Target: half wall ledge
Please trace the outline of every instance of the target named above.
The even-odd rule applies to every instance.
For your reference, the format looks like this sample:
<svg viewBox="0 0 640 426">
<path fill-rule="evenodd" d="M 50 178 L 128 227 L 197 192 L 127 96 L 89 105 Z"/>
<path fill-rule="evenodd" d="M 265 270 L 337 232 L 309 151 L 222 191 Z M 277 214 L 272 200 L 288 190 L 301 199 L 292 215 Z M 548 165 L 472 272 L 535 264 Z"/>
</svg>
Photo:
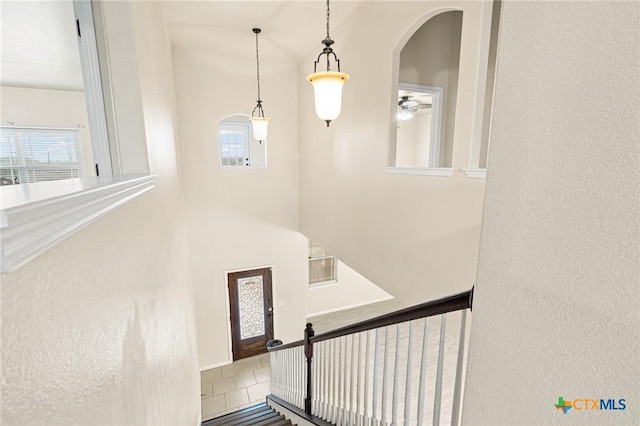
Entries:
<svg viewBox="0 0 640 426">
<path fill-rule="evenodd" d="M 125 204 L 154 187 L 156 175 L 126 175 L 114 177 L 91 177 L 20 185 L 4 186 L 0 188 L 0 222 L 1 272 L 10 272 L 25 264 L 85 226 Z"/>
</svg>

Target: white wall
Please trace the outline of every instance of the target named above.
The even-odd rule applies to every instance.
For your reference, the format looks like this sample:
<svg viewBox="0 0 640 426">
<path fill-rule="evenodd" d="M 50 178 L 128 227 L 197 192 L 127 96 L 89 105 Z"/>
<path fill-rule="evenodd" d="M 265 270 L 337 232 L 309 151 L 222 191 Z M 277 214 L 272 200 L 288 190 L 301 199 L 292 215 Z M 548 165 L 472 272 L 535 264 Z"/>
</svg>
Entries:
<svg viewBox="0 0 640 426">
<path fill-rule="evenodd" d="M 459 171 L 449 178 L 425 176 L 393 175 L 386 172 L 390 132 L 396 132 L 396 124 L 392 121 L 397 105 L 398 57 L 401 48 L 411 35 L 430 17 L 450 8 L 459 8 L 464 12 L 453 165 L 457 168 L 467 168 L 472 143 L 480 133 L 475 127 L 479 119 L 481 124 L 488 46 L 482 55 L 480 45 L 489 36 L 491 4 L 487 2 L 363 2 L 332 35 L 342 68 L 352 76 L 345 86 L 342 113 L 327 129 L 313 110 L 312 87 L 303 79 L 312 68 L 314 51 L 299 65 L 300 181 L 301 229 L 303 233 L 402 302 L 412 304 L 471 288 L 475 280 L 484 181 L 468 179 Z M 371 37 L 372 28 L 376 31 L 375 42 Z"/>
<path fill-rule="evenodd" d="M 307 289 L 306 296 L 306 317 L 324 314 L 350 308 L 364 305 L 390 299 L 393 297 L 342 262 L 337 259 L 337 278 L 336 282 L 312 286 Z"/>
<path fill-rule="evenodd" d="M 226 33 L 221 30 L 200 33 L 197 27 L 171 26 L 180 128 L 180 141 L 187 212 L 190 230 L 189 247 L 196 299 L 200 368 L 231 362 L 226 278 L 225 271 L 273 266 L 274 312 L 275 338 L 285 341 L 299 340 L 303 335 L 305 320 L 305 293 L 307 286 L 307 240 L 298 231 L 298 165 L 296 64 L 269 44 L 266 30 L 261 34 L 260 55 L 261 94 L 266 115 L 271 118 L 267 143 L 268 168 L 264 169 L 221 169 L 218 146 L 218 120 L 234 113 L 250 114 L 256 102 L 255 36 L 251 31 Z M 197 46 L 198 40 L 207 42 L 207 46 Z"/>
<path fill-rule="evenodd" d="M 463 420 L 465 424 L 515 425 L 519 424 L 640 425 L 638 370 L 640 363 L 640 266 L 638 261 L 640 205 L 638 195 L 640 152 L 640 66 L 640 5 L 636 2 L 504 2 L 501 22 L 491 142 L 491 166 L 489 170 L 470 346 Z M 573 408 L 565 415 L 554 407 L 561 395 L 566 401 L 581 398 L 627 399 L 625 411 L 579 411 Z M 506 409 L 496 401 L 508 401 L 516 406 Z"/>
<path fill-rule="evenodd" d="M 82 146 L 82 157 L 78 159 L 83 160 L 85 176 L 95 176 L 88 120 L 84 93 L 76 91 L 39 89 L 15 87 L 0 86 L 0 126 L 69 128 L 78 129 Z"/>
<path fill-rule="evenodd" d="M 175 150 L 174 117 L 170 53 L 157 3 L 139 2 L 134 6 L 137 55 L 140 85 L 151 168 L 158 175 L 156 187 L 135 201 L 89 226 L 16 271 L 1 276 L 2 282 L 2 395 L 1 424 L 48 424 L 85 425 L 89 424 L 148 425 L 168 424 L 196 425 L 199 417 L 199 383 L 193 295 L 188 269 L 186 229 Z M 127 8 L 127 3 L 118 3 L 119 7 Z"/>
<path fill-rule="evenodd" d="M 397 121 L 396 156 L 396 166 L 401 167 L 426 167 L 429 163 L 429 157 L 431 136 L 432 110 L 419 110 L 415 112 L 413 118 L 404 121 L 400 120 Z"/>
</svg>

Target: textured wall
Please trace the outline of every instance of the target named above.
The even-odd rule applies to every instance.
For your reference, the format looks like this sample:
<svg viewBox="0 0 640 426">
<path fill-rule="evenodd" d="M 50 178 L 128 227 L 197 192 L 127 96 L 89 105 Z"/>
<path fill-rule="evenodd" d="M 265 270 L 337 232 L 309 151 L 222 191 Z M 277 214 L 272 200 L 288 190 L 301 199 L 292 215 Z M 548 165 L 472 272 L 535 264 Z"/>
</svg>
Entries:
<svg viewBox="0 0 640 426">
<path fill-rule="evenodd" d="M 16 271 L 1 276 L 2 330 L 2 395 L 1 424 L 6 425 L 42 424 L 51 425 L 80 425 L 99 424 L 122 425 L 196 425 L 199 417 L 199 384 L 193 296 L 188 269 L 185 216 L 181 205 L 180 178 L 175 155 L 172 83 L 170 53 L 158 7 L 152 2 L 139 2 L 134 9 L 140 84 L 151 168 L 158 176 L 156 188 L 131 203 L 86 228 Z"/>
<path fill-rule="evenodd" d="M 274 316 L 275 337 L 285 342 L 302 339 L 305 321 L 305 294 L 307 286 L 307 240 L 298 231 L 298 162 L 296 65 L 270 43 L 266 29 L 260 40 L 260 64 L 261 94 L 266 115 L 272 119 L 267 140 L 268 167 L 264 169 L 221 169 L 218 142 L 218 121 L 226 116 L 239 113 L 250 114 L 256 102 L 255 36 L 250 29 L 231 31 L 217 29 L 207 32 L 202 27 L 171 26 L 176 89 L 180 128 L 180 153 L 182 158 L 186 209 L 189 225 L 189 248 L 196 299 L 200 368 L 231 362 L 228 299 L 225 272 L 273 265 Z"/>
<path fill-rule="evenodd" d="M 460 170 L 450 177 L 441 177 L 388 174 L 386 170 L 390 131 L 396 132 L 394 118 L 397 95 L 392 86 L 398 82 L 399 51 L 412 34 L 429 18 L 445 10 L 460 9 L 464 12 L 460 65 L 460 80 L 453 163 L 456 168 L 468 168 L 475 122 L 481 119 L 481 103 L 478 93 L 484 90 L 485 80 L 482 65 L 488 53 L 478 48 L 484 36 L 489 34 L 490 2 L 442 2 L 363 2 L 332 35 L 341 66 L 352 77 L 344 88 L 342 115 L 327 128 L 314 112 L 312 87 L 303 79 L 312 69 L 314 51 L 298 66 L 300 149 L 300 220 L 303 233 L 390 294 L 406 303 L 416 303 L 470 288 L 475 280 L 484 180 L 466 178 Z M 372 29 L 376 31 L 375 42 L 371 39 Z"/>
<path fill-rule="evenodd" d="M 524 424 L 639 424 L 640 308 L 639 226 L 640 102 L 640 5 L 636 2 L 513 2 L 503 4 L 491 142 L 491 153 L 471 335 L 463 420 L 465 424 L 509 425 Z M 553 406 L 561 396 L 566 400 L 581 398 L 627 399 L 625 411 L 579 411 L 575 408 L 564 414 Z"/>
</svg>

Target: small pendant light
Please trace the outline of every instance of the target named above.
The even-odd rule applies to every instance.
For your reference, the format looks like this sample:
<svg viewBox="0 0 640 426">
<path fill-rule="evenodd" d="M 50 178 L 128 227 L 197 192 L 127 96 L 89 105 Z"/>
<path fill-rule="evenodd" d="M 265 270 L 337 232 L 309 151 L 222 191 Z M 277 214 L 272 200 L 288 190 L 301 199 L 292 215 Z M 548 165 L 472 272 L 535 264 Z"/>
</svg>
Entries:
<svg viewBox="0 0 640 426">
<path fill-rule="evenodd" d="M 345 82 L 349 79 L 349 75 L 340 71 L 340 61 L 331 47 L 334 43 L 329 34 L 329 30 L 330 26 L 329 21 L 330 17 L 329 0 L 326 1 L 327 7 L 326 17 L 327 21 L 326 28 L 327 30 L 326 37 L 322 42 L 325 46 L 315 62 L 314 63 L 314 73 L 307 76 L 307 80 L 312 84 L 314 89 L 316 115 L 327 123 L 328 128 L 331 121 L 338 117 L 341 111 L 342 89 Z M 326 55 L 326 71 L 317 72 L 317 66 L 322 55 Z M 332 54 L 337 65 L 337 72 L 330 69 L 330 56 Z"/>
<path fill-rule="evenodd" d="M 252 116 L 250 120 L 252 124 L 252 131 L 254 138 L 261 143 L 267 136 L 268 125 L 270 118 L 265 118 L 260 95 L 259 59 L 258 42 L 258 35 L 262 30 L 259 28 L 253 28 L 252 30 L 256 37 L 256 51 L 257 73 L 257 93 L 258 97 L 256 106 L 252 112 Z"/>
</svg>

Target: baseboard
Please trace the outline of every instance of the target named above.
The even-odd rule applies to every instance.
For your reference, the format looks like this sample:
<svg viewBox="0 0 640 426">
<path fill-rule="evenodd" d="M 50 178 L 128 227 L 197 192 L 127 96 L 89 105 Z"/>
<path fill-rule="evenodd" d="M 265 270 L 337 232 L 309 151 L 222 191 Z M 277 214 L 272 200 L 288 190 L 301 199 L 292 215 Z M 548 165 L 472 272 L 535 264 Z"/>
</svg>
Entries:
<svg viewBox="0 0 640 426">
<path fill-rule="evenodd" d="M 211 369 L 216 368 L 227 365 L 232 364 L 233 361 L 225 361 L 218 363 L 202 367 L 200 367 L 200 372 Z"/>
</svg>

